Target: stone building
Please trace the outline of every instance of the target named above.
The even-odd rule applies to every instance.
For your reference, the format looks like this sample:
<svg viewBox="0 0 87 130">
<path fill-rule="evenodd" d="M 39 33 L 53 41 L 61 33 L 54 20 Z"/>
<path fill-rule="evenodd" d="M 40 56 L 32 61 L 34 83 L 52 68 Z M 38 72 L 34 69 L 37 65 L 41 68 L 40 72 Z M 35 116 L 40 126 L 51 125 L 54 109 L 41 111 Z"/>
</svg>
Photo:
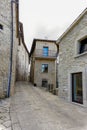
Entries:
<svg viewBox="0 0 87 130">
<path fill-rule="evenodd" d="M 16 69 L 16 81 L 28 81 L 29 79 L 28 80 L 29 74 L 29 70 L 28 72 L 29 64 L 29 53 L 24 40 L 23 25 L 22 23 L 19 23 L 19 35 L 20 33 L 19 39 L 19 43 L 17 51 L 17 60 L 16 64 L 17 62 Z"/>
<path fill-rule="evenodd" d="M 16 73 L 15 69 L 16 67 L 16 58 L 18 42 L 18 30 L 19 10 L 18 0 L 15 0 L 15 2 L 13 2 L 10 0 L 0 0 L 0 98 L 4 98 L 5 97 L 10 96 L 10 94 L 13 94 L 14 90 L 15 79 Z"/>
<path fill-rule="evenodd" d="M 37 86 L 47 87 L 48 84 L 53 85 L 54 88 L 56 88 L 56 60 L 58 52 L 57 48 L 56 41 L 50 40 L 38 39 L 34 39 L 32 45 L 30 53 L 30 60 L 31 64 L 30 69 L 30 81 L 36 86 Z"/>
<path fill-rule="evenodd" d="M 81 104 L 79 105 L 87 106 L 87 7 L 78 17 L 71 25 L 63 34 L 57 41 L 57 43 L 59 46 L 59 58 L 58 73 L 59 91 L 58 95 L 63 98 L 71 102 Z"/>
</svg>

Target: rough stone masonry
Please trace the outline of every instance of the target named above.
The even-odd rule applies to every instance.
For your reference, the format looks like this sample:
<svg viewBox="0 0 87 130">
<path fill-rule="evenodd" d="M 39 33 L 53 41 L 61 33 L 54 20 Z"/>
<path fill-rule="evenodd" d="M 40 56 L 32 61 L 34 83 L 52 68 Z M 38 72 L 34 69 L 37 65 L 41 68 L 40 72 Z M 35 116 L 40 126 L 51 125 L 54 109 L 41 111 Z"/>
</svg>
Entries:
<svg viewBox="0 0 87 130">
<path fill-rule="evenodd" d="M 10 61 L 10 49 L 11 45 L 12 31 L 11 16 L 12 18 L 11 13 L 11 0 L 0 0 L 0 98 L 3 98 L 7 96 L 8 82 L 9 75 Z M 17 4 L 13 3 L 13 54 L 12 69 L 12 73 L 11 88 L 11 92 L 10 90 L 11 94 L 12 94 L 14 90 L 13 87 L 14 89 L 15 77 L 15 71 L 16 61 L 15 63 L 16 59 L 16 56 L 18 41 L 16 33 L 17 31 L 17 26 L 16 22 L 17 22 L 16 16 L 17 11 L 15 11 L 16 5 Z"/>
</svg>

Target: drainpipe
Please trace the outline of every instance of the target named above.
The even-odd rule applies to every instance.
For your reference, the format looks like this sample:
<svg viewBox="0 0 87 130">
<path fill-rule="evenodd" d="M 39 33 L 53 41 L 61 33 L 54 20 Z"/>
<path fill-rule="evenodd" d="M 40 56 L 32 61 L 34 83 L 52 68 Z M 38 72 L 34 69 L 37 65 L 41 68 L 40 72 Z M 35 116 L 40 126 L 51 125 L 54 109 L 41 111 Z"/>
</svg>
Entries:
<svg viewBox="0 0 87 130">
<path fill-rule="evenodd" d="M 59 51 L 59 47 L 57 43 L 55 43 L 57 48 L 57 52 L 56 59 L 56 88 L 58 88 L 58 66 L 57 59 Z"/>
<path fill-rule="evenodd" d="M 9 70 L 8 83 L 7 93 L 7 97 L 10 97 L 10 93 L 11 83 L 12 72 L 12 68 L 13 54 L 13 6 L 14 2 L 16 4 L 18 4 L 18 2 L 11 0 L 11 39 L 10 52 L 10 63 Z"/>
</svg>

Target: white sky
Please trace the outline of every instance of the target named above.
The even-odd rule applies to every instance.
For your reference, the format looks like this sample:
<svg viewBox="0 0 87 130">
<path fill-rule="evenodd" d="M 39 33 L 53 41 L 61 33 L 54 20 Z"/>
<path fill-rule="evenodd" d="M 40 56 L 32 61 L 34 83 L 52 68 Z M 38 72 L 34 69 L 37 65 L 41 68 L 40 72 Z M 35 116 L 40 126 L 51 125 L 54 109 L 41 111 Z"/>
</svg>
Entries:
<svg viewBox="0 0 87 130">
<path fill-rule="evenodd" d="M 20 2 L 20 21 L 23 22 L 24 28 L 24 34 L 25 42 L 29 50 L 30 50 L 32 42 L 33 39 L 36 38 L 46 38 L 50 40 L 57 40 L 59 37 L 67 28 L 77 17 L 87 6 L 87 0 L 19 0 Z"/>
</svg>

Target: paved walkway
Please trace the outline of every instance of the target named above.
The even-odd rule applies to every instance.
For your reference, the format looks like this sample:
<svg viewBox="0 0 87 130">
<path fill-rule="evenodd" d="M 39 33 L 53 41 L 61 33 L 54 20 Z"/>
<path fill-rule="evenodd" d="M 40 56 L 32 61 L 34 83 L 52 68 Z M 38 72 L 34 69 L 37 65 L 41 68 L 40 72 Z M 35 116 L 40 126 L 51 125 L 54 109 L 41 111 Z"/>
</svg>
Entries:
<svg viewBox="0 0 87 130">
<path fill-rule="evenodd" d="M 5 100 L 0 100 L 0 130 L 12 130 L 12 126 L 10 114 L 10 99 L 3 99 Z"/>
<path fill-rule="evenodd" d="M 83 108 L 83 107 L 68 103 L 63 100 L 58 98 L 58 96 L 53 95 L 45 90 L 35 87 L 28 83 L 24 83 L 20 82 L 16 84 L 16 92 L 14 96 L 9 99 L 1 100 L 0 103 L 0 130 L 87 130 L 87 108 Z"/>
<path fill-rule="evenodd" d="M 17 83 L 16 88 L 16 93 L 11 99 L 11 109 L 10 109 L 12 124 L 13 130 L 87 130 L 87 108 L 83 108 L 83 107 L 68 103 L 60 99 L 56 96 L 53 95 L 45 90 L 43 90 L 37 87 L 33 87 L 33 86 L 26 83 Z"/>
</svg>

